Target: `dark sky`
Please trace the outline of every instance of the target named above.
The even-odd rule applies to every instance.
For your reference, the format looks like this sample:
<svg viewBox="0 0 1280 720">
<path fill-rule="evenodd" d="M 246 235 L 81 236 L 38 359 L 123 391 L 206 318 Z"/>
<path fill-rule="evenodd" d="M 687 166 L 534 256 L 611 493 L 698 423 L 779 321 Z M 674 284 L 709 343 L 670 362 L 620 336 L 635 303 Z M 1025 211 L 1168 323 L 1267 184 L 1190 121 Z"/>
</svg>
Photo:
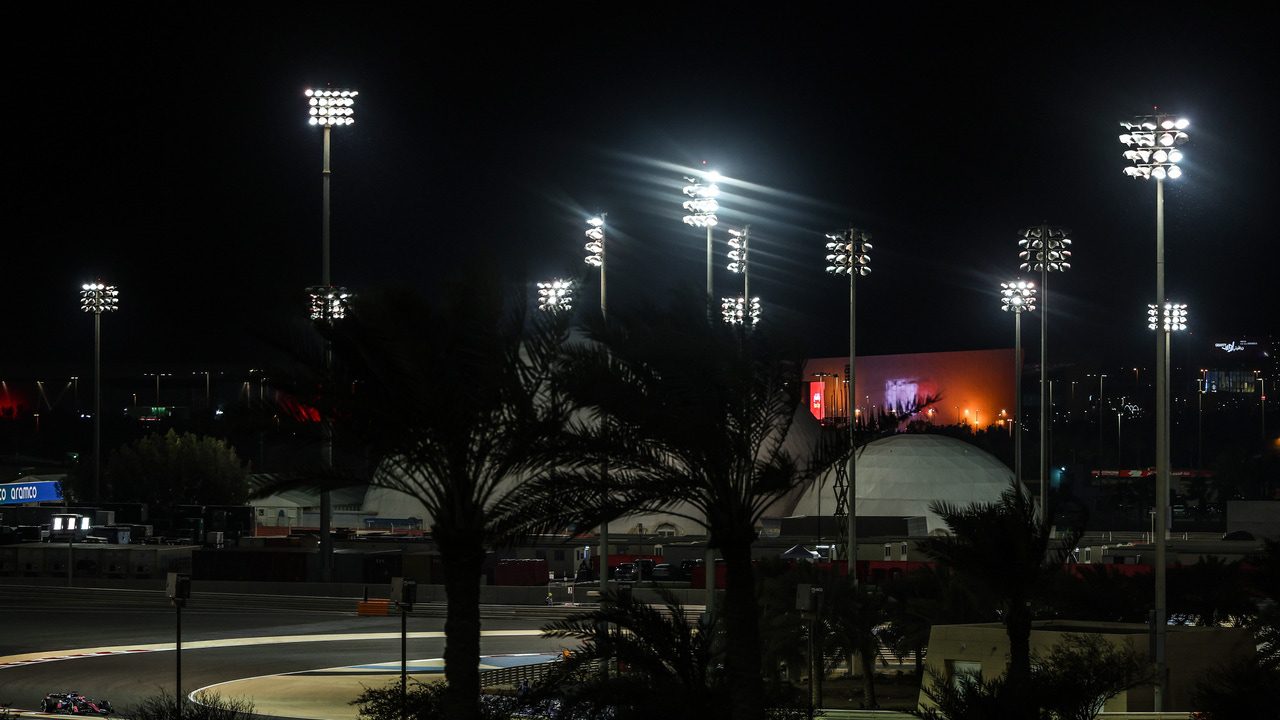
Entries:
<svg viewBox="0 0 1280 720">
<path fill-rule="evenodd" d="M 1169 295 L 1188 302 L 1198 342 L 1277 331 L 1274 251 L 1277 184 L 1270 139 L 1279 118 L 1274 10 L 1229 14 L 1198 5 L 1152 6 L 1143 19 L 1113 2 L 1015 20 L 1000 11 L 913 4 L 898 15 L 836 14 L 819 4 L 746 16 L 744 3 L 680 14 L 675 4 L 615 15 L 608 5 L 537 4 L 537 10 L 370 15 L 361 3 L 327 11 L 318 4 L 206 16 L 123 9 L 96 16 L 70 12 L 11 27 L 4 54 L 9 73 L 5 166 L 8 178 L 0 366 L 73 366 L 91 361 L 92 321 L 77 310 L 79 283 L 99 277 L 121 288 L 121 311 L 104 320 L 104 361 L 150 365 L 254 362 L 263 342 L 303 312 L 303 288 L 320 280 L 320 130 L 307 125 L 303 88 L 325 84 L 360 89 L 355 125 L 333 131 L 333 261 L 335 282 L 359 289 L 388 283 L 435 290 L 468 259 L 488 255 L 498 274 L 515 282 L 582 272 L 582 219 L 599 208 L 610 212 L 610 304 L 621 307 L 704 284 L 704 238 L 680 222 L 679 169 L 707 161 L 728 176 L 721 222 L 753 224 L 753 287 L 769 316 L 811 337 L 811 355 L 836 355 L 845 347 L 846 294 L 843 283 L 823 275 L 822 235 L 851 221 L 874 235 L 873 274 L 859 285 L 859 349 L 868 354 L 1009 346 L 1013 322 L 998 309 L 997 283 L 1017 275 L 1016 230 L 1045 221 L 1071 228 L 1075 253 L 1070 273 L 1052 276 L 1052 345 L 1063 359 L 1145 362 L 1152 345 L 1142 318 L 1154 288 L 1154 184 L 1124 177 L 1118 122 L 1158 106 L 1192 119 L 1184 177 L 1166 188 Z M 717 295 L 730 295 L 738 280 L 717 269 Z M 580 292 L 579 305 L 594 304 L 595 282 Z"/>
</svg>

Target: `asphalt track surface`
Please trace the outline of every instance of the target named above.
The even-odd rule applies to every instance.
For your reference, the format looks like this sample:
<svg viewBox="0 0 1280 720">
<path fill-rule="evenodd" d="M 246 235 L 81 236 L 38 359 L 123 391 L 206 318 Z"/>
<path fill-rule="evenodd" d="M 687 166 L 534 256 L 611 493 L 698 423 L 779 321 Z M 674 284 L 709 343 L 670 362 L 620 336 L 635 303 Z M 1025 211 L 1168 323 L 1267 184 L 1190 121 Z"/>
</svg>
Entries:
<svg viewBox="0 0 1280 720">
<path fill-rule="evenodd" d="M 201 609 L 198 599 L 182 611 L 182 668 L 184 693 L 211 686 L 226 697 L 250 697 L 259 712 L 279 717 L 354 718 L 357 712 L 347 704 L 362 685 L 379 686 L 395 680 L 396 674 L 380 674 L 375 667 L 352 673 L 342 668 L 383 664 L 398 666 L 400 658 L 399 617 L 356 617 L 353 602 L 350 610 L 235 608 Z M 163 690 L 173 693 L 175 670 L 175 612 L 152 599 L 119 597 L 107 592 L 92 598 L 31 595 L 5 596 L 0 608 L 0 704 L 36 710 L 45 693 L 70 690 L 110 700 L 119 712 Z M 564 641 L 543 639 L 536 631 L 546 620 L 505 612 L 482 620 L 481 654 L 494 655 L 556 652 Z M 409 617 L 408 657 L 426 680 L 437 677 L 444 646 L 442 617 Z M 64 657 L 88 650 L 111 654 Z M 309 671 L 332 671 L 305 675 L 281 675 Z"/>
</svg>

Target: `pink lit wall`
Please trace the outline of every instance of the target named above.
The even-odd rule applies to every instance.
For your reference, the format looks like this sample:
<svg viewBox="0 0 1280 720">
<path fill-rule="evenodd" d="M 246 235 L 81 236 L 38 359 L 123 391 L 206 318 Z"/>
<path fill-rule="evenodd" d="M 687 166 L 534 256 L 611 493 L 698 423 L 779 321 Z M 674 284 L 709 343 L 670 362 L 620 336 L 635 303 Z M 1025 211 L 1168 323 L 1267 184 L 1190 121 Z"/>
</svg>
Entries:
<svg viewBox="0 0 1280 720">
<path fill-rule="evenodd" d="M 869 356 L 857 357 L 856 378 L 856 409 L 859 414 L 885 409 L 899 411 L 930 395 L 941 396 L 940 400 L 915 418 L 942 425 L 964 422 L 974 426 L 1002 425 L 1013 416 L 1014 394 L 1014 350 L 1010 349 Z M 848 416 L 844 386 L 846 357 L 810 359 L 806 364 L 804 380 L 809 383 L 809 404 L 817 419 Z M 814 408 L 815 393 L 821 396 L 821 408 Z"/>
</svg>

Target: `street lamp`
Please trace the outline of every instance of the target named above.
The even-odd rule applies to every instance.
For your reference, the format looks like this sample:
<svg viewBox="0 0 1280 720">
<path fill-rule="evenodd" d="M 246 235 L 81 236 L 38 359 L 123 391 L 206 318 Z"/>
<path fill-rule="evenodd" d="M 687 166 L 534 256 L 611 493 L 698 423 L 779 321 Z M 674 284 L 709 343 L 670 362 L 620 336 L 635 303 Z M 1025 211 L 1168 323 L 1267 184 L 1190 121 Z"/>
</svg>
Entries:
<svg viewBox="0 0 1280 720">
<path fill-rule="evenodd" d="M 1022 436 L 1021 411 L 1023 406 L 1022 399 L 1022 365 L 1021 316 L 1023 312 L 1035 311 L 1036 288 L 1030 281 L 1015 280 L 1001 283 L 1001 306 L 1003 311 L 1012 312 L 1015 318 L 1015 411 L 1013 421 L 1017 426 L 1017 433 L 1015 437 L 1015 476 L 1019 483 L 1023 480 L 1022 467 Z"/>
<path fill-rule="evenodd" d="M 866 232 L 850 227 L 845 230 L 827 235 L 826 251 L 827 272 L 837 276 L 845 274 L 849 281 L 849 328 L 848 407 L 853 408 L 856 391 L 856 278 L 870 274 L 871 235 Z M 838 467 L 834 488 L 837 500 L 836 516 L 846 513 L 847 523 L 839 528 L 846 535 L 845 548 L 848 574 L 853 585 L 857 586 L 856 566 L 857 556 L 856 513 L 856 496 L 855 427 L 854 418 L 850 417 L 848 424 L 849 455 L 846 459 L 843 479 Z"/>
<path fill-rule="evenodd" d="M 1164 220 L 1164 180 L 1180 178 L 1182 171 L 1178 164 L 1184 157 L 1178 148 L 1190 139 L 1185 131 L 1189 124 L 1188 119 L 1164 114 L 1150 114 L 1120 124 L 1126 131 L 1117 138 L 1126 148 L 1124 158 L 1133 164 L 1124 168 L 1125 175 L 1136 178 L 1156 180 L 1156 306 L 1168 304 L 1165 293 Z M 1165 518 L 1169 487 L 1169 430 L 1168 383 L 1169 331 L 1156 333 L 1156 423 L 1157 427 L 1156 450 L 1156 505 L 1159 518 Z M 1156 541 L 1157 579 L 1157 626 L 1156 655 L 1157 675 L 1154 696 L 1154 710 L 1163 711 L 1167 681 L 1165 665 L 1164 628 L 1164 586 L 1165 532 L 1160 532 Z"/>
<path fill-rule="evenodd" d="M 1035 270 L 1041 273 L 1040 293 L 1041 305 L 1040 399 L 1039 437 L 1040 445 L 1040 521 L 1048 524 L 1047 493 L 1049 467 L 1049 431 L 1047 365 L 1048 278 L 1050 272 L 1064 272 L 1071 267 L 1069 260 L 1072 254 L 1069 248 L 1073 241 L 1067 237 L 1069 230 L 1043 224 L 1039 226 L 1023 229 L 1019 234 L 1021 269 L 1025 271 Z"/>
<path fill-rule="evenodd" d="M 359 94 L 357 90 L 324 88 L 326 89 L 305 89 L 304 94 L 308 99 L 309 125 L 323 127 L 322 204 L 322 268 L 321 287 L 332 287 L 330 267 L 330 165 L 331 129 L 335 126 L 351 126 L 354 122 L 354 100 Z M 332 579 L 332 540 L 330 536 L 332 517 L 331 497 L 328 490 L 320 490 L 321 580 L 327 582 Z M 332 467 L 332 427 L 327 421 L 324 425 L 324 446 L 322 452 L 322 466 L 327 469 Z M 329 369 L 332 363 L 332 351 L 330 343 L 326 338 L 324 354 L 325 370 Z"/>
<path fill-rule="evenodd" d="M 82 311 L 94 313 L 94 387 L 95 391 L 94 404 L 94 435 L 93 444 L 94 466 L 92 490 L 92 499 L 99 500 L 100 484 L 101 376 L 100 367 L 100 355 L 101 317 L 104 312 L 114 312 L 118 310 L 118 290 L 116 286 L 108 285 L 98 282 L 83 284 L 80 294 Z"/>
<path fill-rule="evenodd" d="M 720 193 L 717 183 L 721 178 L 720 174 L 714 170 L 704 174 L 702 180 L 688 175 L 684 179 L 688 183 L 683 189 L 683 194 L 689 198 L 683 202 L 682 207 L 688 214 L 683 217 L 683 222 L 692 226 L 706 229 L 706 298 L 708 322 L 712 321 L 713 303 L 713 261 L 712 228 L 719 222 L 716 214 L 719 210 L 717 198 Z"/>
<path fill-rule="evenodd" d="M 1168 367 L 1171 333 L 1186 330 L 1187 305 L 1166 301 L 1161 304 L 1148 304 L 1148 328 L 1161 337 L 1163 351 L 1157 373 L 1157 400 L 1159 428 L 1156 439 L 1166 439 L 1161 445 L 1162 455 L 1158 454 L 1156 512 L 1158 524 L 1153 540 L 1155 544 L 1155 615 L 1154 619 L 1156 660 L 1156 707 L 1160 707 L 1166 685 L 1165 646 L 1167 628 L 1166 613 L 1166 544 L 1169 521 L 1168 516 L 1169 471 L 1168 462 L 1168 420 L 1169 384 L 1168 373 L 1159 371 Z M 1159 414 L 1160 407 L 1165 409 L 1164 414 Z"/>
<path fill-rule="evenodd" d="M 547 282 L 540 282 L 536 284 L 538 291 L 538 306 L 540 310 L 551 312 L 567 311 L 572 309 L 572 280 L 555 279 Z"/>
</svg>

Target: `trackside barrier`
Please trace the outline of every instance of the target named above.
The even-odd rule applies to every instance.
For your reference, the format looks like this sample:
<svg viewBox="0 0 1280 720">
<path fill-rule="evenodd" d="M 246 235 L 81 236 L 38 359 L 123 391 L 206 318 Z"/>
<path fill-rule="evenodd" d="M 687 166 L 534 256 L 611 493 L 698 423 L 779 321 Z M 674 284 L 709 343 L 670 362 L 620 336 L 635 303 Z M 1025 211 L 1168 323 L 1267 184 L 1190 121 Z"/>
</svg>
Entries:
<svg viewBox="0 0 1280 720">
<path fill-rule="evenodd" d="M 385 599 L 373 599 L 357 602 L 357 616 L 386 616 L 390 614 L 391 603 Z"/>
</svg>

